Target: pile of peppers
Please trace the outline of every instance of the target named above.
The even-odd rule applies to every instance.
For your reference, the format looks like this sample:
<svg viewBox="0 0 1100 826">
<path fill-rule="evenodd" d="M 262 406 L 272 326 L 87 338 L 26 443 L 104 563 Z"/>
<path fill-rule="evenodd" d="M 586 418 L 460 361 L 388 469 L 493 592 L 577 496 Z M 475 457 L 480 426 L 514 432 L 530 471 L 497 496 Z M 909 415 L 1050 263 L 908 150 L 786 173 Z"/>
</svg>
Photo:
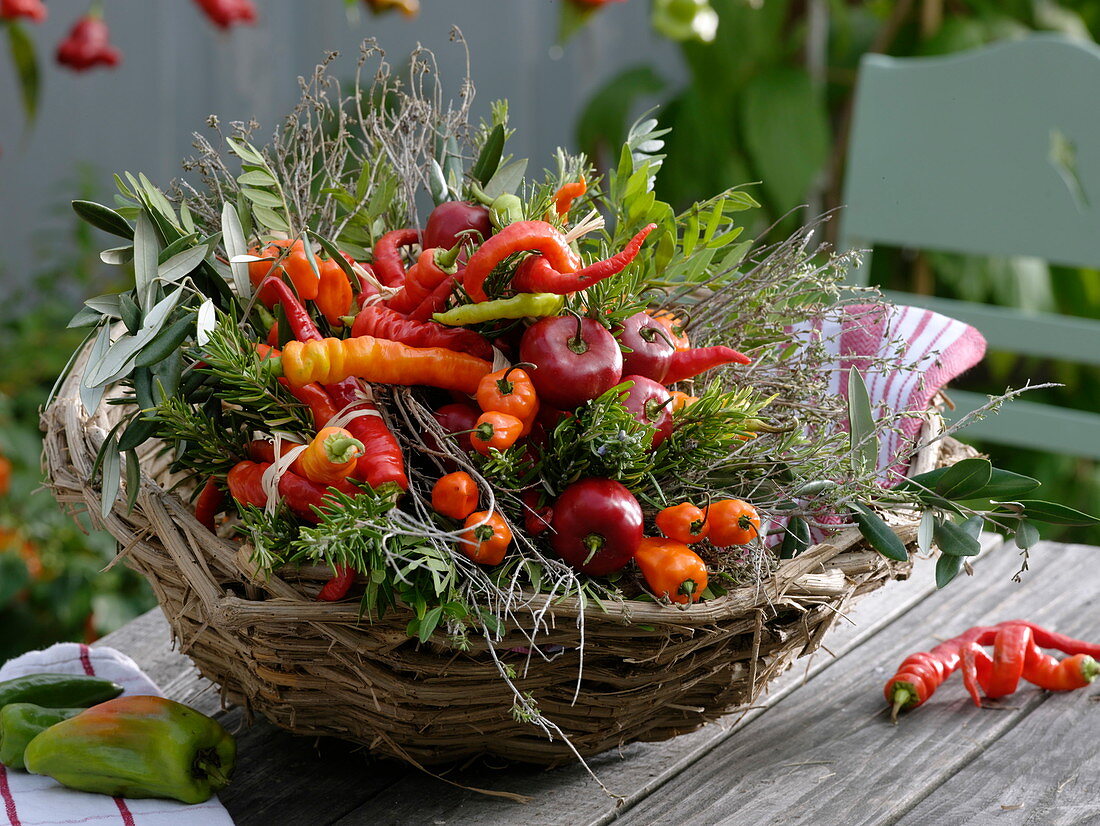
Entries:
<svg viewBox="0 0 1100 826">
<path fill-rule="evenodd" d="M 21 677 L 0 683 L 0 764 L 10 769 L 51 777 L 65 786 L 82 791 L 131 798 L 165 798 L 193 804 L 204 802 L 228 784 L 235 765 L 236 747 L 234 739 L 218 722 L 182 704 L 157 696 L 119 696 L 124 688 L 108 680 L 90 676 L 43 673 Z"/>
<path fill-rule="evenodd" d="M 990 626 L 974 627 L 926 652 L 921 652 L 908 656 L 884 688 L 885 699 L 891 707 L 894 721 L 901 710 L 915 708 L 925 703 L 942 683 L 955 671 L 961 669 L 965 686 L 976 706 L 982 706 L 979 691 L 991 700 L 1015 693 L 1021 678 L 1049 691 L 1070 691 L 1090 685 L 1100 673 L 1100 645 L 1077 640 L 1022 620 L 1013 620 Z M 1070 655 L 1060 661 L 1044 651 L 1046 647 Z M 984 648 L 993 645 L 992 657 Z"/>
<path fill-rule="evenodd" d="M 502 196 L 489 203 L 449 201 L 435 207 L 422 230 L 410 226 L 382 233 L 374 243 L 369 261 L 325 257 L 300 239 L 277 239 L 252 249 L 247 269 L 260 309 L 269 316 L 267 341 L 254 344 L 264 369 L 310 410 L 314 431 L 306 444 L 257 437 L 225 477 L 208 479 L 195 498 L 195 517 L 212 532 L 230 501 L 261 508 L 280 501 L 302 522 L 316 523 L 336 492 L 352 497 L 387 484 L 405 492 L 409 485 L 401 447 L 370 397 L 369 384 L 422 386 L 449 393 L 452 399 L 434 412 L 445 433 L 463 450 L 489 456 L 520 444 L 536 460 L 553 424 L 614 386 L 624 386 L 623 406 L 651 430 L 649 449 L 656 449 L 674 430 L 673 414 L 696 400 L 671 386 L 719 366 L 748 364 L 750 359 L 726 346 L 692 348 L 681 317 L 658 309 L 639 312 L 614 326 L 567 310 L 590 286 L 620 274 L 636 260 L 655 225 L 644 225 L 618 252 L 586 265 L 563 229 L 570 211 L 588 190 L 584 178 L 562 185 L 545 220 L 524 220 L 516 196 Z M 706 569 L 700 557 L 676 536 L 644 538 L 641 505 L 623 485 L 611 479 L 581 479 L 551 498 L 533 489 L 526 492 L 524 528 L 532 537 L 547 533 L 551 548 L 575 569 L 594 575 L 613 574 L 633 560 L 656 597 L 684 604 L 699 600 L 706 588 Z M 478 510 L 479 494 L 471 478 L 448 473 L 432 493 L 437 513 L 459 537 L 455 549 L 482 565 L 500 564 L 514 537 L 501 513 Z M 727 502 L 709 503 L 704 520 L 712 545 L 740 545 L 757 539 L 759 517 L 740 511 L 726 515 Z M 356 580 L 356 572 L 339 567 L 316 595 L 319 600 L 343 600 Z M 515 366 L 493 370 L 498 353 Z M 434 434 L 424 433 L 424 444 L 439 447 Z M 736 528 L 739 518 L 751 529 Z"/>
</svg>

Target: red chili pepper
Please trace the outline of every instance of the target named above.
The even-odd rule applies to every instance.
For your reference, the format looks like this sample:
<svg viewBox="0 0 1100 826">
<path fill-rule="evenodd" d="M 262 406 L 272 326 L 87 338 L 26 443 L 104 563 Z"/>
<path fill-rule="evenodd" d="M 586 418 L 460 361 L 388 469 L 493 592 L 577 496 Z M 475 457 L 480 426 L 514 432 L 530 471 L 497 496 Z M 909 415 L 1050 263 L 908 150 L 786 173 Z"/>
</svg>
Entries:
<svg viewBox="0 0 1100 826">
<path fill-rule="evenodd" d="M 1086 654 L 1100 660 L 1100 644 L 1095 644 L 1072 638 L 1065 635 L 1050 631 L 1038 625 L 1023 620 L 1014 620 L 1004 624 L 1025 626 L 1031 630 L 1036 644 L 1043 648 L 1051 648 L 1069 654 Z"/>
<path fill-rule="evenodd" d="M 218 486 L 214 477 L 210 477 L 204 485 L 196 500 L 195 507 L 195 515 L 197 520 L 213 533 L 215 529 L 215 517 L 222 509 L 225 498 L 223 490 Z"/>
<path fill-rule="evenodd" d="M 437 347 L 467 353 L 485 359 L 492 359 L 492 346 L 478 332 L 458 327 L 450 327 L 429 321 L 416 321 L 389 307 L 376 303 L 364 307 L 357 316 L 351 330 L 351 337 L 366 335 L 403 343 L 416 348 Z"/>
<path fill-rule="evenodd" d="M 399 249 L 418 243 L 420 235 L 419 229 L 407 228 L 387 232 L 378 239 L 373 248 L 373 267 L 376 276 L 383 285 L 391 287 L 400 287 L 405 283 L 406 273 Z"/>
<path fill-rule="evenodd" d="M 280 278 L 276 275 L 269 275 L 261 279 L 259 289 L 261 299 L 265 296 L 269 297 L 272 306 L 276 303 L 281 304 L 287 319 L 291 334 L 299 341 L 319 340 L 323 338 L 301 300 L 292 292 L 290 287 Z"/>
<path fill-rule="evenodd" d="M 251 0 L 196 0 L 196 2 L 208 18 L 222 29 L 227 29 L 235 23 L 254 23 L 256 19 L 256 9 Z"/>
<path fill-rule="evenodd" d="M 1033 645 L 1025 667 L 1024 676 L 1028 681 L 1041 688 L 1052 691 L 1068 691 L 1085 687 L 1093 682 L 1100 673 L 1100 663 L 1090 656 L 1083 654 L 1072 655 L 1060 661 L 1040 650 L 1037 646 Z"/>
<path fill-rule="evenodd" d="M 317 597 L 318 601 L 336 601 L 345 598 L 356 578 L 356 572 L 353 568 L 346 566 L 334 566 L 335 574 L 322 588 Z"/>
<path fill-rule="evenodd" d="M 479 302 L 489 300 L 484 288 L 485 280 L 496 266 L 509 256 L 523 251 L 537 251 L 545 257 L 552 268 L 560 273 L 574 273 L 580 264 L 577 257 L 560 231 L 550 224 L 542 221 L 521 221 L 509 225 L 486 240 L 470 258 L 464 271 L 463 284 L 472 301 Z"/>
<path fill-rule="evenodd" d="M 899 667 L 897 672 L 885 685 L 884 694 L 888 703 L 893 707 L 892 717 L 896 722 L 897 714 L 902 708 L 914 708 L 926 702 L 940 685 L 959 667 L 962 660 L 962 648 L 972 642 L 979 642 L 982 635 L 988 631 L 990 640 L 996 629 L 974 628 L 961 635 L 938 645 L 928 652 L 918 652 L 907 657 Z"/>
<path fill-rule="evenodd" d="M 570 210 L 575 199 L 583 196 L 587 190 L 587 185 L 583 174 L 577 182 L 573 182 L 567 183 L 558 189 L 555 195 L 555 209 L 559 217 L 564 217 Z"/>
<path fill-rule="evenodd" d="M 442 283 L 451 279 L 456 270 L 455 262 L 461 249 L 460 244 L 449 250 L 430 248 L 423 250 L 416 263 L 406 273 L 403 288 L 386 302 L 387 306 L 401 313 L 410 313 Z"/>
<path fill-rule="evenodd" d="M 36 23 L 44 22 L 47 18 L 48 14 L 47 8 L 43 5 L 42 0 L 0 0 L 0 19 L 14 19 L 20 17 L 25 17 Z"/>
<path fill-rule="evenodd" d="M 96 14 L 88 14 L 78 19 L 69 32 L 66 38 L 59 44 L 56 54 L 57 62 L 76 71 L 85 71 L 99 65 L 112 67 L 118 65 L 121 60 L 121 53 L 109 43 L 110 30 L 102 17 Z"/>
<path fill-rule="evenodd" d="M 434 288 L 420 303 L 416 308 L 409 313 L 409 318 L 416 321 L 427 321 L 436 313 L 443 311 L 449 298 L 453 294 L 455 287 L 464 279 L 465 269 L 460 269 L 455 275 L 450 276 Z"/>
<path fill-rule="evenodd" d="M 317 524 L 321 520 L 313 509 L 326 506 L 328 487 L 310 481 L 291 471 L 286 471 L 279 480 L 278 491 L 279 495 L 295 515 L 304 520 Z M 266 462 L 260 463 L 247 460 L 240 462 L 231 469 L 227 477 L 227 481 L 231 495 L 239 502 L 261 508 L 266 505 L 267 499 L 262 482 L 262 475 L 271 464 Z"/>
<path fill-rule="evenodd" d="M 312 413 L 314 429 L 319 430 L 327 425 L 328 421 L 335 417 L 340 412 L 328 391 L 319 384 L 313 383 L 296 388 L 291 386 L 281 378 L 280 383 L 287 387 L 297 400 L 307 405 Z"/>
<path fill-rule="evenodd" d="M 1032 631 L 1024 625 L 1008 625 L 998 629 L 994 642 L 994 651 L 992 661 L 992 667 L 987 684 L 983 686 L 986 696 L 992 699 L 1003 697 L 1014 693 L 1023 674 L 1026 657 L 1032 643 Z"/>
<path fill-rule="evenodd" d="M 751 359 L 737 351 L 724 345 L 675 351 L 672 355 L 669 368 L 663 383 L 668 386 L 680 381 L 693 377 L 709 369 L 730 363 L 749 364 Z"/>
<path fill-rule="evenodd" d="M 601 280 L 619 273 L 634 260 L 648 234 L 656 228 L 656 224 L 648 224 L 631 239 L 623 250 L 608 259 L 596 262 L 580 270 L 559 272 L 544 255 L 529 257 L 520 264 L 511 282 L 514 289 L 521 292 L 566 294 L 584 289 Z"/>
</svg>

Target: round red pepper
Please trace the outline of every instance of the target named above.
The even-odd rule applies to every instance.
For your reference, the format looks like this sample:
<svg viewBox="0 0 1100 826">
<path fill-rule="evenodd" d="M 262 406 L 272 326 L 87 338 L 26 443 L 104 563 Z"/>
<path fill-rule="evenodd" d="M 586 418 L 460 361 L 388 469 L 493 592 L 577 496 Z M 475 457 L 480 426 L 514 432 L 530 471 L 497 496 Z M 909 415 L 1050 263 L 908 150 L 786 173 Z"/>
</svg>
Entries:
<svg viewBox="0 0 1100 826">
<path fill-rule="evenodd" d="M 623 373 L 630 375 L 640 375 L 657 382 L 664 382 L 675 350 L 671 336 L 664 325 L 645 312 L 639 312 L 625 319 L 620 327 L 616 329 L 615 336 L 619 342 L 632 351 L 623 355 Z"/>
<path fill-rule="evenodd" d="M 604 393 L 620 381 L 622 368 L 622 354 L 617 342 L 607 329 L 593 319 L 561 316 L 542 319 L 530 326 L 524 334 L 520 346 L 521 361 L 535 365 L 531 377 L 540 400 L 554 408 L 569 410 Z"/>
<path fill-rule="evenodd" d="M 623 403 L 637 421 L 654 428 L 651 445 L 655 449 L 673 433 L 673 421 L 672 398 L 667 389 L 657 382 L 642 376 L 623 376 L 622 382 L 633 382 L 632 386 L 627 392 Z"/>
<path fill-rule="evenodd" d="M 556 553 L 575 569 L 591 575 L 606 575 L 622 569 L 632 558 L 643 536 L 643 514 L 638 501 L 625 486 L 614 480 L 593 478 L 579 481 L 566 488 L 553 505 L 551 545 Z"/>
</svg>

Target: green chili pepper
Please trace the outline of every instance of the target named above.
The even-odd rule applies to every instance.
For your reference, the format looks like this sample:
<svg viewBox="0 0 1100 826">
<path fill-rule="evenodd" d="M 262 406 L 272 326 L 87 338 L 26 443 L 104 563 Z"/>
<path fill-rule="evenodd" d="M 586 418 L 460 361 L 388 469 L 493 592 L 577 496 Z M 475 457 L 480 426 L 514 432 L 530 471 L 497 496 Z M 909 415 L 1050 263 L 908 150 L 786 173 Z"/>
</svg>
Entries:
<svg viewBox="0 0 1100 826">
<path fill-rule="evenodd" d="M 51 708 L 90 706 L 116 697 L 123 692 L 123 687 L 106 679 L 69 674 L 38 673 L 0 682 L 0 708 L 13 703 L 34 703 Z"/>
<path fill-rule="evenodd" d="M 452 326 L 462 326 L 500 319 L 516 319 L 528 317 L 539 317 L 554 316 L 560 313 L 564 306 L 564 296 L 551 293 L 521 293 L 510 298 L 488 301 L 456 307 L 446 312 L 433 315 L 433 321 Z"/>
<path fill-rule="evenodd" d="M 33 739 L 24 752 L 26 769 L 33 774 L 50 776 L 65 786 L 83 791 L 134 798 L 169 798 L 192 804 L 204 802 L 229 783 L 236 756 L 236 745 L 231 735 L 216 721 L 179 703 L 156 696 L 128 696 L 106 702 L 50 727 Z"/>
<path fill-rule="evenodd" d="M 53 725 L 83 712 L 85 708 L 74 708 L 52 709 L 29 703 L 11 703 L 0 709 L 0 763 L 7 767 L 20 770 L 24 769 L 24 753 L 27 746 L 37 735 Z"/>
</svg>

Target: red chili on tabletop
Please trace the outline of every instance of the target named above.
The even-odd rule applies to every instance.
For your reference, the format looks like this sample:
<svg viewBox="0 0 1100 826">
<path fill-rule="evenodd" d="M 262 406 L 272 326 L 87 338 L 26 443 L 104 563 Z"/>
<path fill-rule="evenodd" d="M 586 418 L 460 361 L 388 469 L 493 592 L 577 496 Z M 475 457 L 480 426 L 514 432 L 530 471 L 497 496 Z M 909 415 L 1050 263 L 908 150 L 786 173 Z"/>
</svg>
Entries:
<svg viewBox="0 0 1100 826">
<path fill-rule="evenodd" d="M 76 71 L 86 71 L 98 65 L 113 67 L 121 62 L 121 53 L 109 43 L 109 28 L 100 15 L 91 13 L 77 20 L 64 40 L 59 44 L 56 54 L 57 62 Z"/>
</svg>

